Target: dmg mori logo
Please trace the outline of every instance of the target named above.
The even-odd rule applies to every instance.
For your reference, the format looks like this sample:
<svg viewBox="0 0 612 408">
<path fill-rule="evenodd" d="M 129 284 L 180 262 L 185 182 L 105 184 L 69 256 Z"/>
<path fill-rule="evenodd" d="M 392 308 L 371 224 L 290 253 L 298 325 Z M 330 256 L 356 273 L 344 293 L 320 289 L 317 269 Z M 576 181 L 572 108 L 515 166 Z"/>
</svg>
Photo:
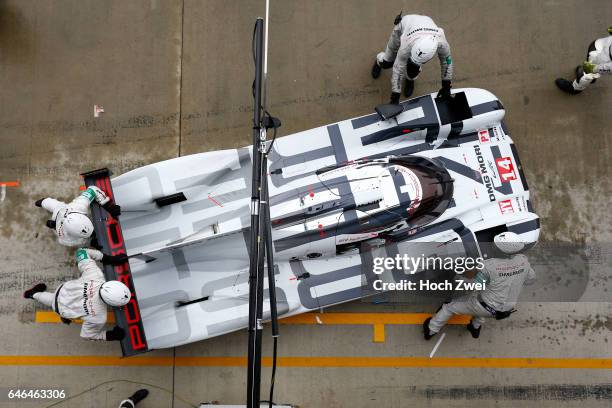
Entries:
<svg viewBox="0 0 612 408">
<path fill-rule="evenodd" d="M 495 201 L 496 199 L 494 192 L 493 182 L 488 174 L 484 158 L 481 151 L 480 146 L 474 144 L 474 148 L 479 167 L 483 182 L 487 190 L 488 197 L 491 202 Z"/>
</svg>

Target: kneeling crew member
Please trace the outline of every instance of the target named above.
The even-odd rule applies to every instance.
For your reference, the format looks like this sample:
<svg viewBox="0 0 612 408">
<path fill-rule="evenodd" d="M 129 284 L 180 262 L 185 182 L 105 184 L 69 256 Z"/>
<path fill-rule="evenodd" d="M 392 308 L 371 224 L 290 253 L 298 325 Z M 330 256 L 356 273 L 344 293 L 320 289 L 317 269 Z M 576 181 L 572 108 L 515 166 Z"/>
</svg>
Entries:
<svg viewBox="0 0 612 408">
<path fill-rule="evenodd" d="M 47 198 L 41 199 L 35 202 L 36 206 L 41 207 L 52 213 L 51 219 L 47 221 L 46 225 L 55 231 L 59 244 L 71 247 L 78 246 L 87 246 L 94 231 L 93 225 L 88 215 L 88 211 L 91 204 L 94 200 L 98 203 L 116 219 L 120 214 L 120 206 L 116 205 L 102 190 L 95 186 L 90 186 L 71 202 L 67 204 L 52 198 Z"/>
<path fill-rule="evenodd" d="M 128 303 L 131 297 L 131 292 L 125 284 L 116 280 L 106 281 L 102 272 L 95 261 L 100 260 L 104 263 L 116 264 L 118 265 L 127 262 L 127 257 L 123 255 L 110 256 L 93 249 L 80 248 L 76 251 L 77 265 L 79 270 L 82 274 L 79 279 L 68 281 L 61 285 L 53 292 L 45 292 L 47 288 L 45 284 L 41 283 L 24 292 L 24 298 L 34 299 L 47 306 L 60 315 L 63 322 L 68 324 L 73 319 L 82 319 L 83 323 L 80 335 L 83 339 L 112 341 L 124 339 L 124 331 L 116 325 L 112 330 L 104 331 L 107 318 L 107 306 L 114 307 L 121 307 Z"/>
<path fill-rule="evenodd" d="M 372 77 L 376 79 L 380 76 L 381 70 L 393 67 L 391 79 L 391 103 L 398 104 L 404 78 L 406 82 L 405 93 L 406 98 L 412 95 L 414 88 L 414 81 L 421 71 L 421 66 L 426 63 L 437 54 L 441 65 L 442 89 L 438 92 L 438 97 L 449 98 L 451 93 L 451 84 L 453 69 L 450 47 L 445 37 L 444 30 L 438 27 L 430 17 L 419 15 L 407 15 L 402 17 L 400 12 L 394 22 L 394 26 L 385 51 L 378 54 L 372 69 Z"/>
<path fill-rule="evenodd" d="M 498 258 L 491 258 L 484 261 L 485 268 L 475 273 L 475 281 L 486 283 L 483 291 L 469 293 L 443 305 L 433 317 L 426 320 L 423 326 L 425 339 L 429 340 L 442 329 L 453 315 L 462 314 L 473 316 L 467 327 L 473 338 L 478 338 L 484 319 L 493 317 L 500 320 L 510 316 L 522 290 L 524 284 L 531 284 L 535 279 L 535 273 L 528 261 L 527 256 L 518 253 L 523 250 L 525 245 L 517 234 L 510 232 L 505 232 L 495 236 L 494 244 L 501 253 Z"/>
<path fill-rule="evenodd" d="M 576 79 L 572 82 L 562 78 L 558 78 L 554 81 L 558 88 L 567 93 L 574 95 L 579 94 L 603 74 L 612 74 L 612 25 L 608 29 L 609 36 L 595 40 L 590 45 L 587 52 L 587 59 L 581 66 L 575 67 Z"/>
</svg>

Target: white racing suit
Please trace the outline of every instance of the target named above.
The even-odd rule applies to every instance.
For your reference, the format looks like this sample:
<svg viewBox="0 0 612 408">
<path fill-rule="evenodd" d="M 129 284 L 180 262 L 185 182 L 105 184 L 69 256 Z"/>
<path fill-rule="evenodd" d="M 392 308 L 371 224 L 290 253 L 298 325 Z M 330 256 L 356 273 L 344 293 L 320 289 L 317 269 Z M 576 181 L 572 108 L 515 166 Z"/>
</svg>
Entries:
<svg viewBox="0 0 612 408">
<path fill-rule="evenodd" d="M 81 194 L 68 204 L 52 198 L 45 198 L 41 204 L 43 208 L 52 213 L 52 218 L 56 223 L 55 231 L 59 244 L 72 247 L 79 246 L 87 246 L 89 242 L 90 238 L 74 237 L 69 235 L 64 232 L 63 224 L 69 213 L 80 213 L 88 216 L 88 211 L 91 204 L 94 200 L 103 205 L 110 201 L 109 197 L 100 189 L 95 186 L 91 186 L 84 190 Z"/>
<path fill-rule="evenodd" d="M 453 300 L 449 303 L 445 303 L 430 321 L 429 328 L 432 333 L 437 333 L 448 321 L 454 314 L 463 314 L 473 316 L 472 327 L 478 328 L 484 323 L 484 319 L 494 317 L 492 313 L 485 308 L 482 303 L 486 304 L 491 309 L 502 312 L 512 310 L 516 304 L 524 284 L 531 284 L 535 279 L 535 272 L 530 265 L 526 256 L 518 254 L 506 259 L 498 258 L 492 258 L 484 261 L 484 268 L 476 274 L 475 281 L 485 283 L 485 289 L 480 292 L 472 292 Z"/>
<path fill-rule="evenodd" d="M 406 70 L 412 47 L 416 39 L 424 35 L 432 35 L 436 37 L 438 41 L 438 49 L 437 51 L 441 66 L 441 74 L 442 80 L 452 80 L 453 68 L 450 47 L 445 37 L 444 30 L 436 25 L 430 17 L 419 15 L 404 15 L 399 24 L 395 25 L 391 34 L 385 51 L 378 54 L 377 59 L 379 65 L 384 68 L 386 63 L 393 63 L 393 70 L 391 78 L 392 92 L 397 93 L 401 93 L 404 78 L 415 79 L 416 76 L 409 78 Z"/>
<path fill-rule="evenodd" d="M 105 326 L 107 318 L 107 306 L 101 298 L 99 293 L 101 285 L 106 281 L 102 272 L 95 262 L 101 260 L 103 256 L 102 252 L 92 249 L 79 248 L 76 253 L 78 270 L 82 273 L 81 278 L 65 282 L 54 293 L 48 292 L 40 292 L 33 295 L 34 299 L 50 308 L 64 318 L 69 319 L 82 319 L 83 323 L 80 334 L 81 338 L 92 340 L 106 340 Z"/>
<path fill-rule="evenodd" d="M 582 74 L 571 83 L 575 91 L 583 91 L 602 74 L 612 74 L 612 35 L 609 36 L 595 40 L 590 46 L 587 55 L 587 61 L 596 65 L 594 72 L 590 74 Z"/>
</svg>

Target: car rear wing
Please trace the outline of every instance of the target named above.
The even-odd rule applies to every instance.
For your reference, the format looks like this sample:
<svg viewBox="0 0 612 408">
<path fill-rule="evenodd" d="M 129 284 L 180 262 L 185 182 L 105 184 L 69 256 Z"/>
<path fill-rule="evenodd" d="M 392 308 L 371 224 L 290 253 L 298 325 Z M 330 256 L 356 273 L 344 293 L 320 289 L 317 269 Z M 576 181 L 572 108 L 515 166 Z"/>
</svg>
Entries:
<svg viewBox="0 0 612 408">
<path fill-rule="evenodd" d="M 124 330 L 126 334 L 125 338 L 120 342 L 123 356 L 131 356 L 148 351 L 148 347 L 132 277 L 129 262 L 116 266 L 110 265 L 104 265 L 103 270 L 106 280 L 119 280 L 128 286 L 132 295 L 130 302 L 120 309 L 113 308 L 116 324 Z M 126 253 L 120 221 L 114 218 L 104 210 L 95 202 L 91 207 L 93 222 L 97 240 L 104 253 L 114 255 Z M 112 199 L 114 197 L 110 180 L 111 172 L 105 168 L 81 174 L 87 187 L 94 185 L 100 188 Z"/>
</svg>

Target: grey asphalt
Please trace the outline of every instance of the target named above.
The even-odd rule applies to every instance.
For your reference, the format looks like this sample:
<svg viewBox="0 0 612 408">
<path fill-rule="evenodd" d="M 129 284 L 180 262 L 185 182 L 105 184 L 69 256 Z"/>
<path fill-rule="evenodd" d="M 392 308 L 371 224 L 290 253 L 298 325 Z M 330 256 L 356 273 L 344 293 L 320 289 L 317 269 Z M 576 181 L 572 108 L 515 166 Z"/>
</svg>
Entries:
<svg viewBox="0 0 612 408">
<path fill-rule="evenodd" d="M 18 180 L 20 187 L 7 187 L 0 209 L 0 357 L 18 355 L 114 356 L 119 353 L 117 345 L 80 341 L 77 326 L 33 324 L 34 305 L 20 298 L 23 289 L 42 279 L 52 286 L 77 274 L 70 251 L 57 245 L 44 226 L 45 214 L 32 206 L 35 200 L 49 194 L 67 200 L 78 191 L 80 172 L 107 166 L 116 174 L 153 162 L 199 152 L 248 145 L 251 137 L 252 28 L 255 18 L 264 14 L 264 1 L 184 0 L 118 1 L 67 1 L 0 0 L 0 183 Z M 389 71 L 376 81 L 369 76 L 374 56 L 384 47 L 397 12 L 428 14 L 446 31 L 456 65 L 454 87 L 484 87 L 498 96 L 505 105 L 507 123 L 518 148 L 542 224 L 543 242 L 597 247 L 602 261 L 591 267 L 585 295 L 574 302 L 526 303 L 509 321 L 488 323 L 478 341 L 471 339 L 460 326 L 449 327 L 437 357 L 611 358 L 610 250 L 612 217 L 607 204 L 612 196 L 611 78 L 603 77 L 581 96 L 565 96 L 552 83 L 557 76 L 570 77 L 593 39 L 604 36 L 612 20 L 612 2 L 601 0 L 433 1 L 271 0 L 270 31 L 270 111 L 283 120 L 282 135 L 373 112 L 373 106 L 389 100 Z M 281 368 L 278 373 L 276 400 L 306 407 L 446 407 L 481 406 L 604 407 L 612 402 L 612 376 L 609 369 L 323 368 Z M 126 381 L 152 384 L 151 396 L 138 407 L 186 406 L 180 398 L 196 403 L 213 400 L 236 404 L 244 402 L 246 375 L 242 367 L 85 367 L 0 365 L 0 387 L 64 387 L 71 396 L 86 391 L 59 407 L 112 407 L 140 386 Z M 419 326 L 387 326 L 385 343 L 372 343 L 371 326 L 291 326 L 282 326 L 279 354 L 285 356 L 428 356 L 433 345 L 422 340 Z M 247 348 L 245 331 L 200 343 L 152 353 L 148 356 L 241 356 Z M 434 305 L 377 305 L 357 301 L 334 311 L 407 312 L 434 311 Z M 440 88 L 437 61 L 430 62 L 416 83 L 415 94 L 430 93 Z M 0 407 L 48 406 L 49 402 L 10 402 L 0 394 Z M 99 119 L 92 116 L 94 105 L 103 105 L 105 112 Z"/>
</svg>

